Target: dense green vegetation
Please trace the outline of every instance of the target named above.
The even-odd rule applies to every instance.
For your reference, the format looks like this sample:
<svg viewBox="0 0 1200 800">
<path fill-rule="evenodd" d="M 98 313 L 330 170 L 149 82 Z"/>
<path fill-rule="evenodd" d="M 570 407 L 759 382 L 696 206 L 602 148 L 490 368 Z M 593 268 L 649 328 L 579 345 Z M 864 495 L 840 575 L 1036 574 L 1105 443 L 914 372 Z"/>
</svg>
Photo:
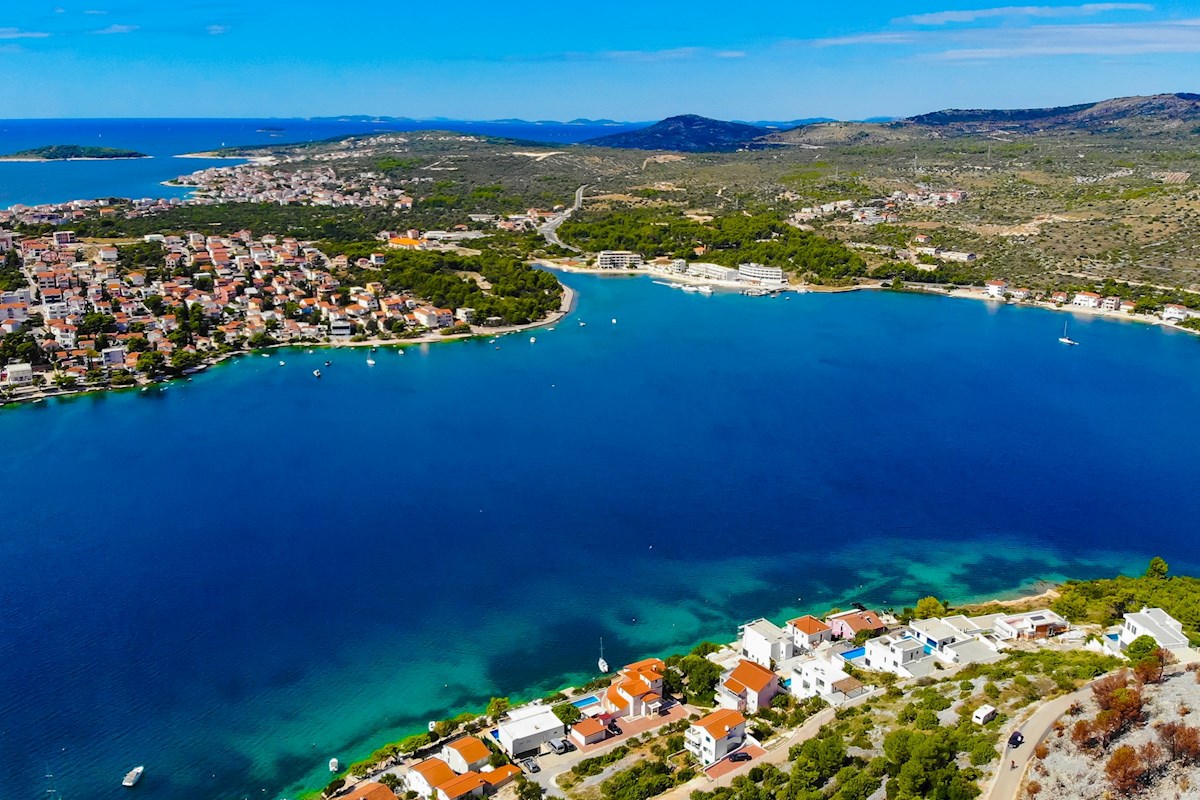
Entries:
<svg viewBox="0 0 1200 800">
<path fill-rule="evenodd" d="M 537 320 L 559 307 L 562 289 L 556 278 L 549 273 L 527 265 L 521 259 L 485 250 L 480 256 L 466 256 L 448 252 L 388 251 L 378 278 L 391 290 L 409 292 L 438 306 L 452 309 L 465 307 L 474 308 L 480 321 L 492 316 L 501 318 L 505 324 L 522 324 Z M 338 243 L 325 241 L 320 247 L 330 256 L 346 254 L 352 261 L 379 251 L 379 242 Z M 485 290 L 475 281 L 456 272 L 478 273 L 492 288 Z"/>
<path fill-rule="evenodd" d="M 1111 624 L 1127 611 L 1136 611 L 1145 606 L 1161 608 L 1183 624 L 1184 630 L 1194 646 L 1200 645 L 1200 579 L 1183 576 L 1168 576 L 1166 563 L 1157 558 L 1152 561 L 1145 575 L 1137 577 L 1120 576 L 1116 578 L 1086 581 L 1068 581 L 1060 590 L 1061 596 L 1053 605 L 1053 609 L 1071 621 Z"/>
<path fill-rule="evenodd" d="M 559 230 L 562 238 L 586 250 L 632 250 L 649 257 L 696 258 L 697 248 L 705 248 L 701 259 L 728 266 L 756 262 L 781 267 L 796 274 L 826 280 L 838 280 L 867 273 L 865 265 L 859 256 L 839 242 L 788 225 L 774 212 L 723 215 L 705 223 L 657 209 L 625 209 L 620 211 L 581 213 L 567 221 Z"/>
<path fill-rule="evenodd" d="M 41 159 L 45 160 L 92 159 L 110 159 L 143 158 L 147 155 L 136 151 L 116 148 L 74 145 L 49 145 L 0 156 L 0 160 L 7 159 Z"/>
<path fill-rule="evenodd" d="M 15 248 L 7 251 L 0 266 L 0 291 L 5 291 L 20 288 L 28 284 L 21 272 L 21 259 Z"/>
</svg>

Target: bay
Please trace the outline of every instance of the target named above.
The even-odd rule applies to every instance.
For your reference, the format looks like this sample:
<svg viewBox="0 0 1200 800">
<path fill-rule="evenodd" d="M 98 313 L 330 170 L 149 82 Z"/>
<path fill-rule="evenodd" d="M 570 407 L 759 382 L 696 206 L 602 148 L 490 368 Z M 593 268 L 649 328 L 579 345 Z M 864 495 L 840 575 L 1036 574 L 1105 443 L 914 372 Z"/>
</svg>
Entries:
<svg viewBox="0 0 1200 800">
<path fill-rule="evenodd" d="M 360 119 L 272 119 L 132 119 L 0 120 L 0 155 L 55 144 L 116 147 L 148 154 L 151 159 L 26 163 L 0 161 L 0 209 L 17 204 L 32 205 L 102 197 L 149 198 L 185 197 L 190 188 L 163 186 L 162 182 L 197 170 L 239 162 L 228 160 L 176 158 L 180 155 L 225 147 L 306 142 L 347 135 L 364 135 L 390 131 L 449 130 L 468 134 L 511 138 L 562 145 L 639 127 L 638 123 L 590 124 L 440 120 L 394 120 L 374 122 Z"/>
<path fill-rule="evenodd" d="M 639 279 L 568 275 L 580 307 L 551 332 L 405 348 L 405 353 L 338 350 L 247 356 L 160 391 L 99 395 L 2 410 L 4 513 L 0 552 L 0 748 L 13 798 L 41 792 L 47 764 L 65 797 L 123 797 L 119 779 L 135 764 L 148 766 L 138 794 L 149 799 L 286 797 L 328 781 L 327 758 L 353 759 L 426 723 L 498 695 L 532 696 L 591 676 L 601 635 L 610 664 L 677 650 L 704 638 L 731 640 L 739 622 L 861 602 L 896 607 L 931 593 L 958 601 L 1009 592 L 1037 581 L 1137 571 L 1159 554 L 1179 573 L 1200 570 L 1200 548 L 1188 523 L 1200 514 L 1200 429 L 1200 340 L 1186 334 L 1106 319 L 1074 319 L 1075 349 L 1058 345 L 1062 313 L 879 291 L 776 299 L 686 294 Z"/>
</svg>

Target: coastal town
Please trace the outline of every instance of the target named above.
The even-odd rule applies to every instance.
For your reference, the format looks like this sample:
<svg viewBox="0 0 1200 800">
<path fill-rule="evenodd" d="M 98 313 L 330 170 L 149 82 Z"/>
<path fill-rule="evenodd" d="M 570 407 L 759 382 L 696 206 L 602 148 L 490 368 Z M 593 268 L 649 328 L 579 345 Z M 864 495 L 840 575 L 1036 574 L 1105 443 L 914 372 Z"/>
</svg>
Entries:
<svg viewBox="0 0 1200 800">
<path fill-rule="evenodd" d="M 227 236 L 155 235 L 120 245 L 79 242 L 71 230 L 60 230 L 46 237 L 21 237 L 0 230 L 0 258 L 17 270 L 24 284 L 0 292 L 0 335 L 29 341 L 21 353 L 37 353 L 37 360 L 15 358 L 0 366 L 0 387 L 14 400 L 96 386 L 128 386 L 162 379 L 169 371 L 185 375 L 240 351 L 284 344 L 351 344 L 356 339 L 376 343 L 510 330 L 499 317 L 477 318 L 474 308 L 440 308 L 412 294 L 388 291 L 381 280 L 369 278 L 385 264 L 388 252 L 418 248 L 433 250 L 445 246 L 440 238 L 425 238 L 417 231 L 383 231 L 377 236 L 379 251 L 352 261 L 345 255 L 329 256 L 313 245 L 293 237 L 238 231 Z M 334 274 L 362 274 L 362 285 L 344 285 Z"/>
<path fill-rule="evenodd" d="M 807 613 L 780 624 L 761 618 L 739 625 L 737 640 L 726 646 L 706 645 L 684 659 L 647 658 L 623 666 L 612 675 L 522 706 L 509 707 L 506 699 L 494 699 L 485 716 L 462 715 L 452 723 L 430 723 L 430 734 L 414 737 L 350 768 L 327 788 L 324 796 L 374 800 L 402 797 L 445 800 L 501 794 L 523 799 L 548 795 L 572 797 L 587 787 L 602 786 L 605 800 L 620 798 L 625 775 L 638 774 L 646 757 L 664 765 L 666 779 L 634 795 L 642 800 L 657 795 L 678 799 L 762 779 L 763 771 L 804 759 L 809 743 L 823 741 L 827 725 L 907 693 L 931 698 L 924 687 L 945 686 L 963 698 L 936 703 L 932 725 L 950 725 L 982 737 L 969 763 L 981 766 L 1000 761 L 975 777 L 987 800 L 1016 800 L 1040 773 L 1041 740 L 1052 734 L 1061 711 L 1044 721 L 1043 708 L 1066 708 L 1065 701 L 1088 694 L 1090 683 L 1067 680 L 1046 695 L 1062 697 L 1045 705 L 1025 691 L 1023 700 L 996 686 L 1008 672 L 996 666 L 1006 659 L 1086 659 L 1110 669 L 1137 663 L 1140 675 L 1147 651 L 1178 676 L 1195 669 L 1200 657 L 1180 622 L 1159 607 L 1128 611 L 1112 626 L 1076 625 L 1043 604 L 1060 597 L 1054 590 L 1011 603 L 975 606 L 958 613 L 890 613 L 859 606 L 818 617 Z M 864 798 L 883 790 L 877 777 L 867 787 L 864 771 Z M 945 609 L 931 597 L 917 605 L 925 612 Z M 871 751 L 870 737 L 860 737 L 855 746 Z M 1144 677 L 1147 687 L 1165 677 Z"/>
</svg>

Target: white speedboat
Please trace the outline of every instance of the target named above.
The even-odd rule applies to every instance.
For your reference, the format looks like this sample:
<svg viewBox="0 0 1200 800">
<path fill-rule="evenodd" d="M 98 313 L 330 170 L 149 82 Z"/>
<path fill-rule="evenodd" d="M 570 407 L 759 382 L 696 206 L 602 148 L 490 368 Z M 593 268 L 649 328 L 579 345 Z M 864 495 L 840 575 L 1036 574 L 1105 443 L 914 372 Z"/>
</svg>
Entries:
<svg viewBox="0 0 1200 800">
<path fill-rule="evenodd" d="M 375 359 L 369 358 L 365 361 L 368 366 L 374 366 L 376 363 Z"/>
<path fill-rule="evenodd" d="M 122 783 L 123 786 L 128 788 L 136 785 L 141 778 L 145 770 L 145 766 L 137 766 L 126 775 Z"/>
<path fill-rule="evenodd" d="M 320 379 L 322 375 L 320 369 L 315 369 L 312 374 L 315 378 Z"/>
<path fill-rule="evenodd" d="M 331 773 L 335 773 L 339 771 L 340 765 L 338 760 L 336 757 L 330 759 L 328 766 Z"/>
<path fill-rule="evenodd" d="M 580 327 L 584 327 L 586 326 L 586 322 L 582 321 L 580 321 L 579 324 Z"/>
<path fill-rule="evenodd" d="M 279 366 L 285 366 L 286 362 L 282 360 L 279 361 Z"/>
<path fill-rule="evenodd" d="M 397 349 L 397 354 L 402 356 L 403 355 L 405 354 L 405 351 L 402 349 Z"/>
<path fill-rule="evenodd" d="M 1064 326 L 1063 335 L 1059 338 L 1059 342 L 1067 345 L 1074 346 L 1078 345 L 1079 343 L 1068 336 L 1068 323 L 1065 321 Z"/>
<path fill-rule="evenodd" d="M 703 285 L 698 287 L 697 286 L 697 291 L 701 293 L 706 295 L 710 295 L 714 293 L 713 287 L 708 285 Z"/>
<path fill-rule="evenodd" d="M 537 340 L 536 337 L 531 336 L 529 341 L 530 341 L 531 344 L 536 343 Z"/>
<path fill-rule="evenodd" d="M 616 318 L 612 318 L 611 320 L 611 324 L 617 324 L 617 320 Z"/>
</svg>

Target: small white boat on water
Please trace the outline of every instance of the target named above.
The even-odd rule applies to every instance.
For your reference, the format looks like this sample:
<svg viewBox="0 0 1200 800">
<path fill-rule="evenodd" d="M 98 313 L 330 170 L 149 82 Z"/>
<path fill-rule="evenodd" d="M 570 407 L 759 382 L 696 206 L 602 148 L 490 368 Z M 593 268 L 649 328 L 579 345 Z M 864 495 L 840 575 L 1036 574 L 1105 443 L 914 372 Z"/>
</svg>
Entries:
<svg viewBox="0 0 1200 800">
<path fill-rule="evenodd" d="M 322 376 L 320 369 L 314 369 L 312 374 L 315 378 L 320 379 Z"/>
<path fill-rule="evenodd" d="M 129 788 L 135 786 L 141 778 L 145 770 L 145 766 L 137 766 L 126 775 L 122 783 L 123 786 Z"/>
<path fill-rule="evenodd" d="M 529 341 L 532 344 L 536 343 L 537 340 L 536 337 L 531 336 Z"/>
<path fill-rule="evenodd" d="M 405 353 L 406 352 L 402 349 L 397 349 L 397 354 L 403 356 Z"/>
<path fill-rule="evenodd" d="M 286 362 L 282 360 L 279 361 L 279 366 L 281 366 L 281 367 L 286 365 Z"/>
<path fill-rule="evenodd" d="M 616 318 L 612 318 L 611 320 L 611 324 L 617 324 L 617 320 Z"/>
<path fill-rule="evenodd" d="M 375 359 L 369 358 L 365 361 L 368 366 L 374 366 L 376 363 Z"/>
<path fill-rule="evenodd" d="M 271 355 L 268 353 L 262 353 L 260 357 L 267 358 Z"/>
<path fill-rule="evenodd" d="M 603 640 L 601 636 L 600 643 L 600 656 L 598 660 L 598 667 L 601 673 L 607 674 L 609 671 L 609 666 L 603 655 Z"/>
<path fill-rule="evenodd" d="M 706 295 L 710 295 L 714 293 L 713 287 L 709 285 L 703 285 L 698 287 L 696 291 Z"/>
<path fill-rule="evenodd" d="M 340 765 L 338 760 L 336 757 L 330 759 L 328 766 L 331 773 L 335 773 L 339 771 Z"/>
<path fill-rule="evenodd" d="M 579 324 L 580 327 L 584 327 L 586 326 L 586 322 L 582 321 L 580 321 Z"/>
<path fill-rule="evenodd" d="M 1059 338 L 1059 342 L 1067 345 L 1074 346 L 1078 345 L 1079 343 L 1068 336 L 1068 323 L 1064 321 L 1063 335 Z"/>
</svg>

